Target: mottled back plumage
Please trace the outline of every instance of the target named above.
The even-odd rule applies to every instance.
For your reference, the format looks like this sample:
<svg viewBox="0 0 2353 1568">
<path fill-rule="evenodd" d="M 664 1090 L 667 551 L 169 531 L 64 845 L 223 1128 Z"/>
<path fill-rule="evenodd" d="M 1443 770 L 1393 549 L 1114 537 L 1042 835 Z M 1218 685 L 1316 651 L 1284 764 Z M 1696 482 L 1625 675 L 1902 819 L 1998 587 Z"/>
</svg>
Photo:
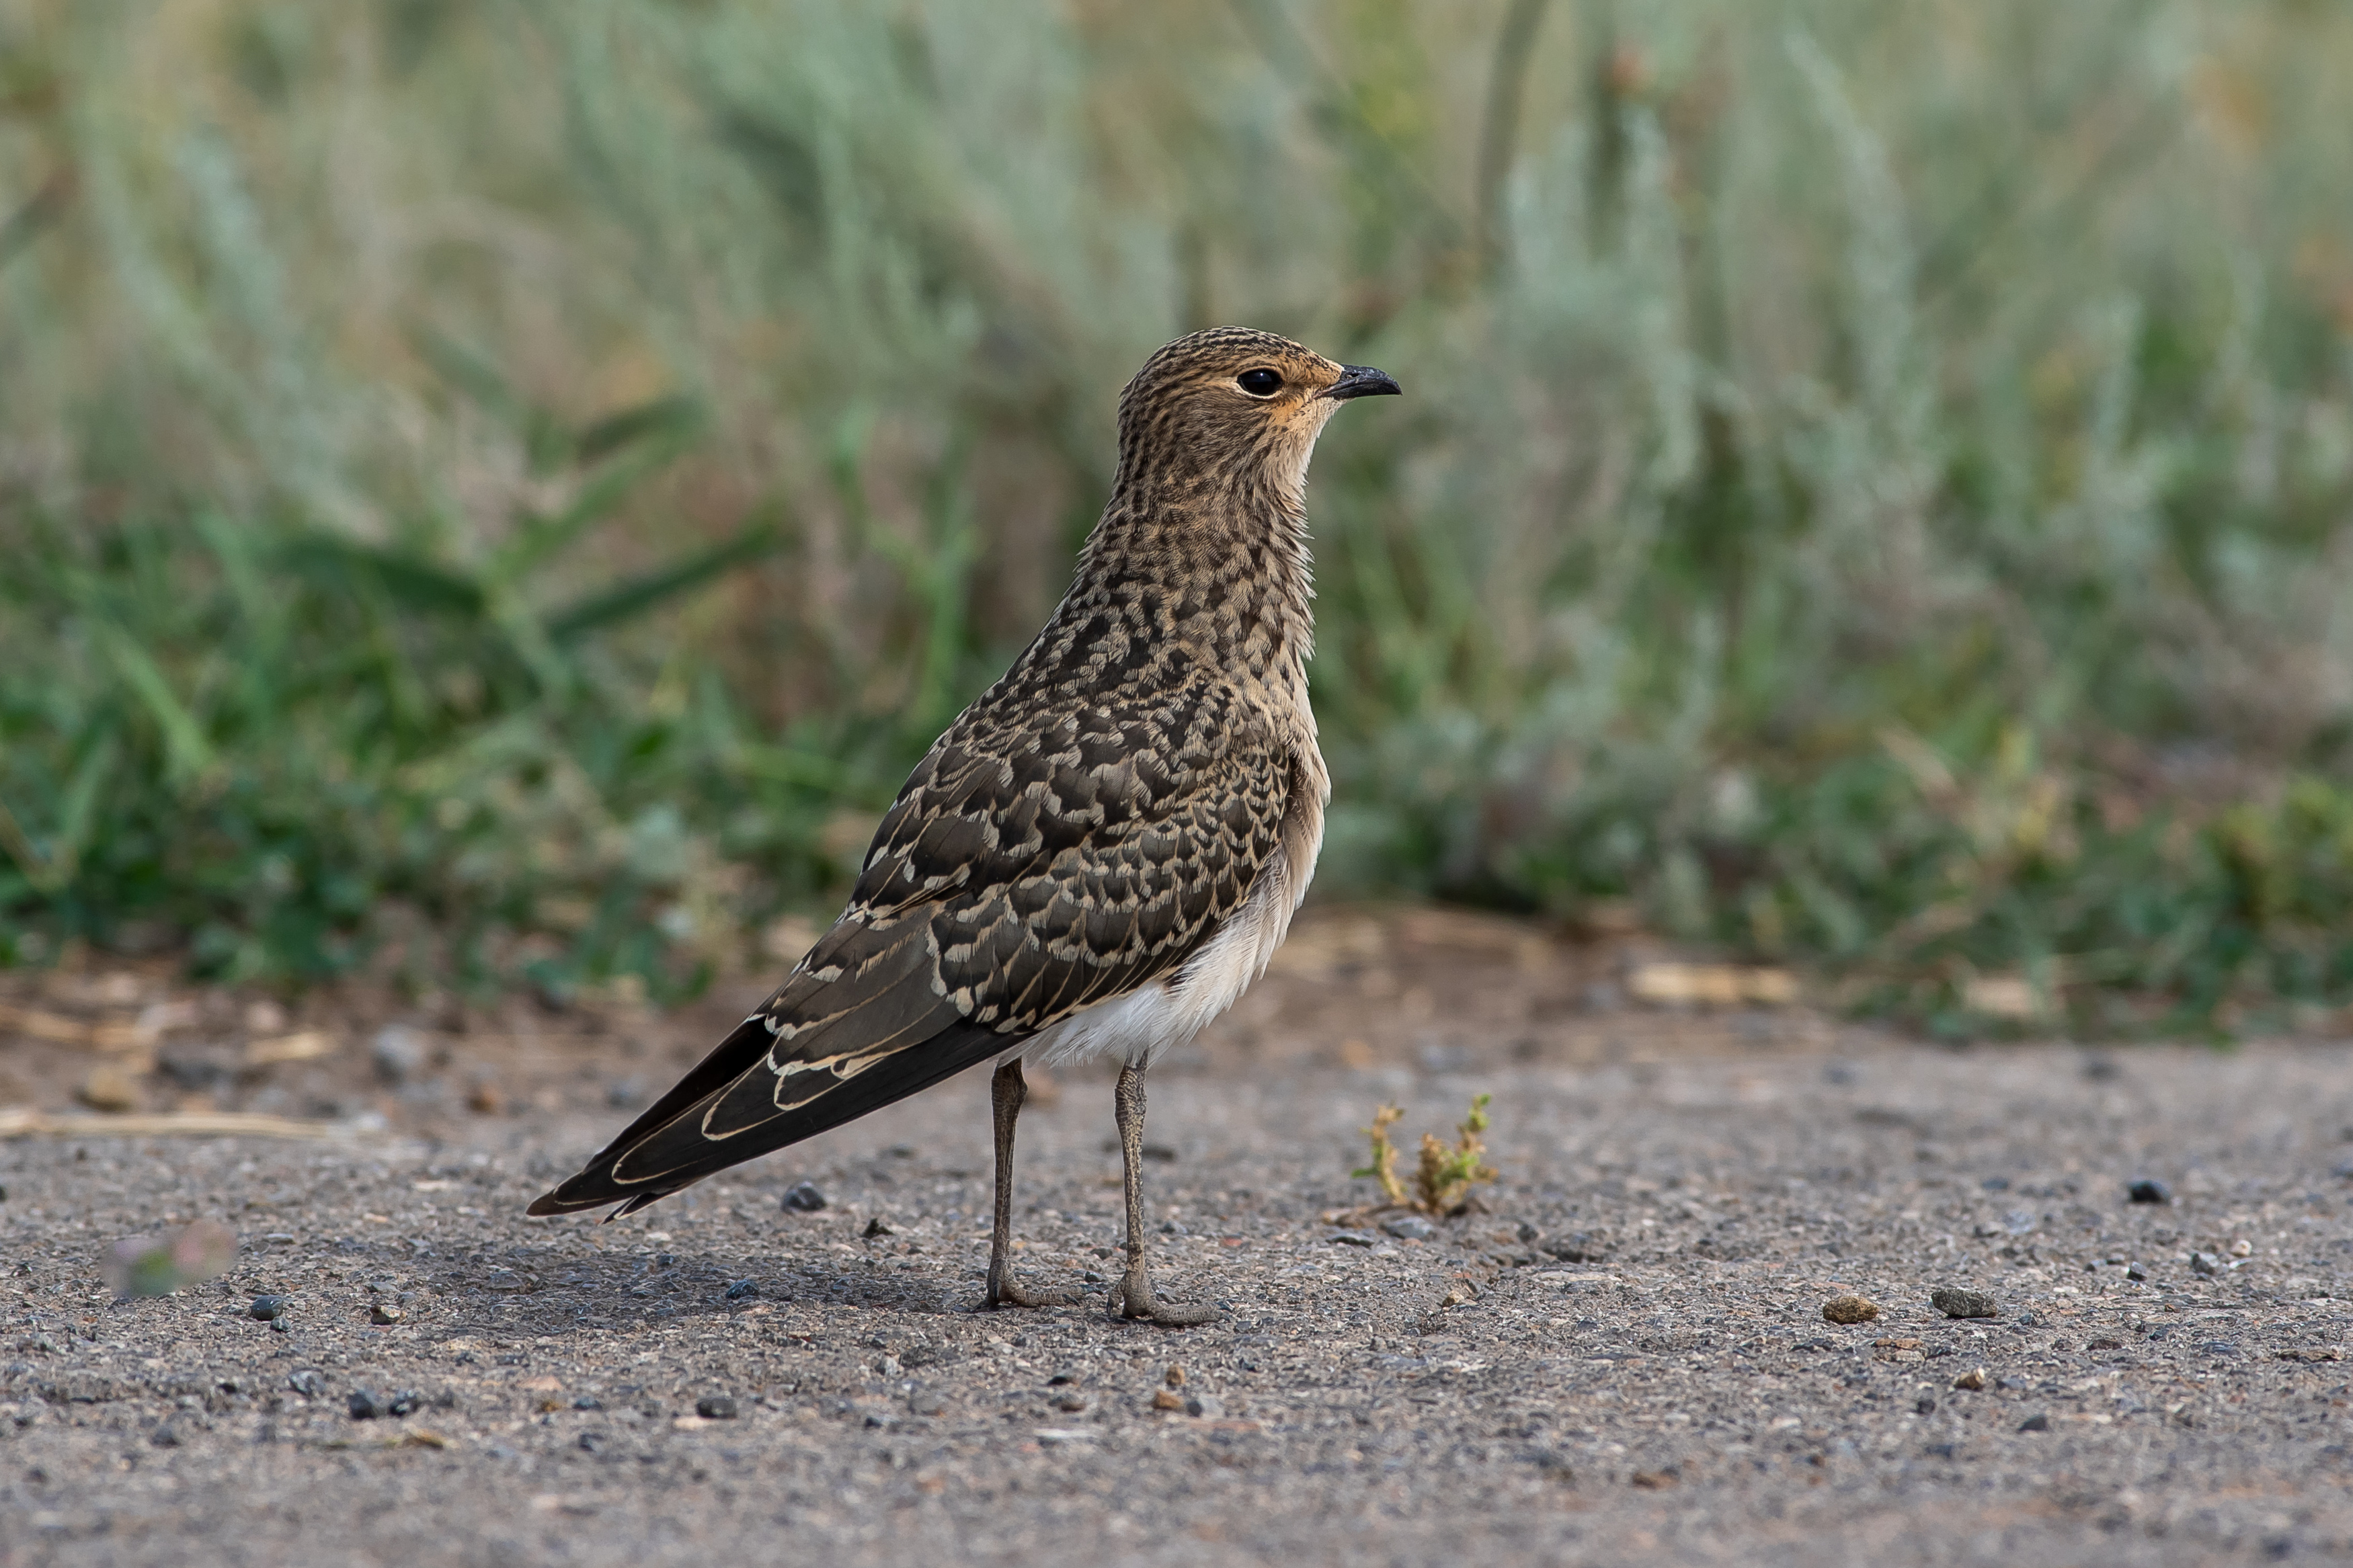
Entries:
<svg viewBox="0 0 2353 1568">
<path fill-rule="evenodd" d="M 879 826 L 845 912 L 763 1007 L 575 1176 L 531 1206 L 539 1215 L 625 1202 L 633 1209 L 717 1170 L 833 1127 L 978 1062 L 1076 1028 L 1085 1011 L 1150 989 L 1219 984 L 1220 1007 L 1262 966 L 1312 873 L 1328 784 L 1306 695 L 1312 591 L 1303 507 L 1304 475 L 1316 434 L 1343 398 L 1396 386 L 1266 332 L 1221 328 L 1176 340 L 1151 357 L 1121 395 L 1119 465 L 1111 497 L 1082 554 L 1072 588 L 1012 668 L 953 722 L 913 772 Z M 1221 931 L 1239 941 L 1240 978 L 1204 978 Z"/>
</svg>

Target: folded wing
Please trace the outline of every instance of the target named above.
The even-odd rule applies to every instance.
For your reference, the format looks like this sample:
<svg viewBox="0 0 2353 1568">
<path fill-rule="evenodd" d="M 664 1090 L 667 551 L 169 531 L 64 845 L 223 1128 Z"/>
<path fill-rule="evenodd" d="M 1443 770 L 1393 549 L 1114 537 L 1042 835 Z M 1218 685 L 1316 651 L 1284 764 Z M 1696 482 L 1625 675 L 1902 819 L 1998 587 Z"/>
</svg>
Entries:
<svg viewBox="0 0 2353 1568">
<path fill-rule="evenodd" d="M 1019 731 L 977 704 L 932 749 L 881 823 L 848 909 L 776 994 L 575 1175 L 532 1204 L 531 1214 L 566 1213 L 620 1202 L 628 1213 L 716 1171 L 836 1127 L 1000 1053 L 1077 1011 L 1169 975 L 1239 909 L 1275 856 L 1294 774 L 1291 758 L 1269 739 L 1192 722 L 1172 731 L 1166 700 L 1147 713 L 1096 710 Z M 1215 743 L 1183 743 L 1208 732 Z"/>
</svg>

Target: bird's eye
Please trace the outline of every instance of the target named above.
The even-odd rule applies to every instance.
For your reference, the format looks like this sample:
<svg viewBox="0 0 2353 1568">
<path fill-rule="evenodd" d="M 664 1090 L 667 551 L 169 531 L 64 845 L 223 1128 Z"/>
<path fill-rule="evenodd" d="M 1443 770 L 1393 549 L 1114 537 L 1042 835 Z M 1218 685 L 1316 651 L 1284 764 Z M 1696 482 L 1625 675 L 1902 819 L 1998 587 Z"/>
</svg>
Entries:
<svg viewBox="0 0 2353 1568">
<path fill-rule="evenodd" d="M 1271 369 L 1258 368 L 1244 372 L 1237 377 L 1238 384 L 1246 393 L 1258 397 L 1271 396 L 1282 386 L 1282 375 Z"/>
</svg>

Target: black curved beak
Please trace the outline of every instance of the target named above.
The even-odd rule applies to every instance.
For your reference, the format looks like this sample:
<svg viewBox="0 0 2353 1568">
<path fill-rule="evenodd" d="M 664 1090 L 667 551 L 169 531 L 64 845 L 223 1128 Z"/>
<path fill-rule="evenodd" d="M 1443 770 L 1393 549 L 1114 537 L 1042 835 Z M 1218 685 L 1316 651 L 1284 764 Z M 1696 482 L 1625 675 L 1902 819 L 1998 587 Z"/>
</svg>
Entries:
<svg viewBox="0 0 2353 1568">
<path fill-rule="evenodd" d="M 1401 395 L 1401 389 L 1396 381 L 1385 373 L 1368 366 L 1344 365 L 1342 377 L 1320 395 L 1338 401 L 1370 395 Z"/>
</svg>

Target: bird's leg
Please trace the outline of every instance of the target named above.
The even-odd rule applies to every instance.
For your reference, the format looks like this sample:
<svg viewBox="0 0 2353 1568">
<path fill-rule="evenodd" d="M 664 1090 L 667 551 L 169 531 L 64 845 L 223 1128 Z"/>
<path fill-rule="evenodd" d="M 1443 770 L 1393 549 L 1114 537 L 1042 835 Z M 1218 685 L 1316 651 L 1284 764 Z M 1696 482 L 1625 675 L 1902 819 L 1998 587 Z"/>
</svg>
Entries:
<svg viewBox="0 0 2353 1568">
<path fill-rule="evenodd" d="M 1115 1090 L 1115 1112 L 1124 1157 L 1128 1259 L 1124 1278 L 1111 1294 L 1111 1311 L 1134 1319 L 1146 1319 L 1167 1326 L 1193 1326 L 1216 1321 L 1221 1315 L 1216 1308 L 1204 1306 L 1182 1307 L 1157 1301 L 1145 1269 L 1141 1184 L 1145 1103 L 1141 1069 L 1132 1064 L 1122 1067 Z"/>
<path fill-rule="evenodd" d="M 996 1156 L 994 1220 L 986 1298 L 987 1306 L 1037 1307 L 1069 1304 L 1075 1298 L 1068 1292 L 1032 1292 L 1018 1285 L 1013 1278 L 1010 1261 L 1013 1155 L 1016 1121 L 1026 1098 L 1026 1080 L 1018 1058 L 997 1068 L 992 1079 L 992 1103 Z"/>
</svg>

